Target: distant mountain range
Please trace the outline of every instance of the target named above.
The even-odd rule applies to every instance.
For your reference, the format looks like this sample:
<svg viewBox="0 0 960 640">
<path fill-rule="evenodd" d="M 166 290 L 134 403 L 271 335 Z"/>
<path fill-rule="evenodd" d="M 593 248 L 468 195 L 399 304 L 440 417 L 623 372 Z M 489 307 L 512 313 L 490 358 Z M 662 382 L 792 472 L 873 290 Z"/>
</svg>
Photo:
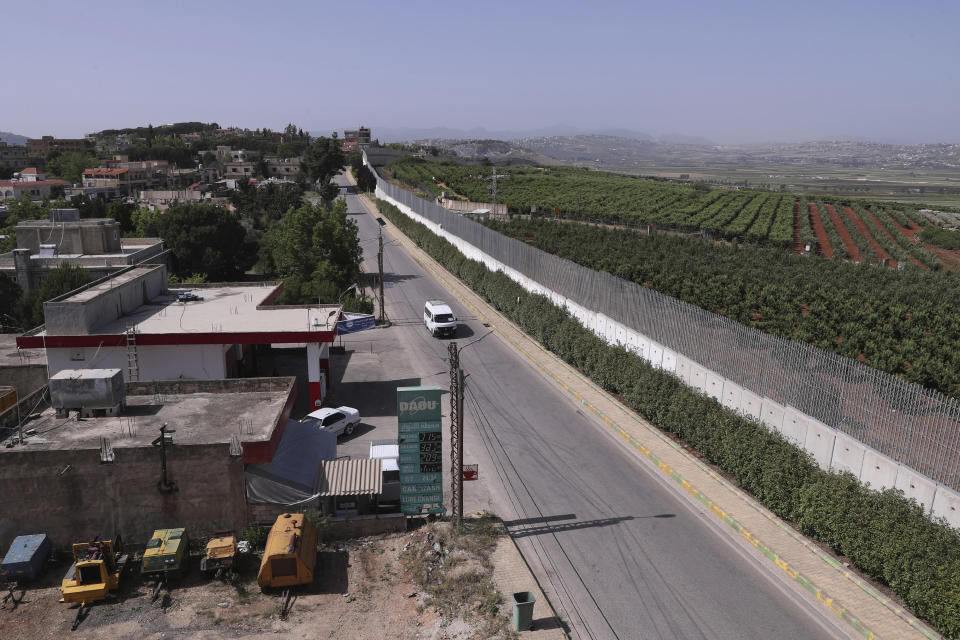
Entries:
<svg viewBox="0 0 960 640">
<path fill-rule="evenodd" d="M 960 144 L 897 145 L 852 141 L 822 141 L 786 144 L 716 145 L 691 136 L 679 135 L 665 135 L 655 140 L 596 134 L 583 134 L 571 136 L 536 136 L 508 141 L 462 138 L 422 138 L 417 141 L 442 149 L 447 153 L 463 158 L 485 158 L 496 164 L 531 162 L 544 165 L 565 164 L 630 173 L 657 173 L 667 167 L 745 166 L 757 163 L 774 166 L 805 166 L 820 165 L 866 169 L 939 169 L 954 172 L 960 169 Z"/>
<path fill-rule="evenodd" d="M 0 131 L 0 141 L 6 142 L 9 145 L 25 146 L 28 139 L 28 137 L 4 131 Z"/>
<path fill-rule="evenodd" d="M 627 139 L 635 141 L 659 142 L 666 144 L 684 144 L 713 145 L 713 142 L 701 137 L 670 133 L 658 136 L 623 128 L 607 128 L 591 130 L 559 124 L 528 130 L 497 130 L 480 127 L 465 129 L 446 127 L 419 128 L 411 127 L 371 127 L 372 135 L 382 143 L 433 140 L 493 140 L 514 141 L 523 139 L 545 137 L 567 137 L 585 135 L 594 135 Z M 311 135 L 329 135 L 329 131 L 315 131 Z"/>
</svg>

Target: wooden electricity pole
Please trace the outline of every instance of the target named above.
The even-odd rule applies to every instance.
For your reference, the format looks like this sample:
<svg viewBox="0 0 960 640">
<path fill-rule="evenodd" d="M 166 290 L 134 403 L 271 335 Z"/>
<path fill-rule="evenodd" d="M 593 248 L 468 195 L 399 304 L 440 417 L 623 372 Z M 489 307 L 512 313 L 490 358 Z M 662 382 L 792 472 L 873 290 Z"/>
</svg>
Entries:
<svg viewBox="0 0 960 640">
<path fill-rule="evenodd" d="M 379 290 L 380 306 L 380 316 L 379 320 L 381 324 L 386 324 L 386 319 L 384 289 L 383 255 L 383 250 L 382 227 L 379 234 L 379 243 L 377 260 L 378 262 Z"/>
<path fill-rule="evenodd" d="M 464 401 L 464 377 L 463 372 L 459 365 L 459 353 L 456 341 L 450 343 L 448 348 L 450 371 L 450 408 L 451 474 L 451 511 L 455 527 L 458 531 L 462 523 L 463 513 L 463 429 Z"/>
</svg>

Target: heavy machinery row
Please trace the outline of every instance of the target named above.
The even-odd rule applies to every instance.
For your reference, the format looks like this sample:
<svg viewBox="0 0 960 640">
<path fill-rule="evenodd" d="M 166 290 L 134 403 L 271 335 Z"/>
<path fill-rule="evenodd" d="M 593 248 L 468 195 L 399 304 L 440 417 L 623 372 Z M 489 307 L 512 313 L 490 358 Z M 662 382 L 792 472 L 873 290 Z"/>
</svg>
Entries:
<svg viewBox="0 0 960 640">
<path fill-rule="evenodd" d="M 61 601 L 78 606 L 72 626 L 75 630 L 93 603 L 109 599 L 118 588 L 131 560 L 130 554 L 125 552 L 120 535 L 111 540 L 94 536 L 90 541 L 74 543 L 71 550 L 73 562 L 61 582 Z M 312 583 L 317 559 L 317 531 L 303 514 L 286 513 L 279 516 L 268 534 L 258 574 L 258 584 L 264 589 L 273 588 L 286 589 L 281 614 L 285 613 L 292 587 Z M 163 586 L 168 588 L 190 570 L 191 560 L 189 535 L 185 528 L 157 529 L 145 545 L 139 561 L 141 575 L 154 583 L 153 596 L 154 600 Z M 0 564 L 0 582 L 6 582 L 8 592 L 3 601 L 16 600 L 15 591 L 39 577 L 50 557 L 52 546 L 46 534 L 31 534 L 16 537 Z M 229 532 L 217 532 L 205 545 L 200 562 L 200 570 L 202 574 L 221 576 L 238 565 L 238 555 L 250 552 L 249 544 Z"/>
</svg>

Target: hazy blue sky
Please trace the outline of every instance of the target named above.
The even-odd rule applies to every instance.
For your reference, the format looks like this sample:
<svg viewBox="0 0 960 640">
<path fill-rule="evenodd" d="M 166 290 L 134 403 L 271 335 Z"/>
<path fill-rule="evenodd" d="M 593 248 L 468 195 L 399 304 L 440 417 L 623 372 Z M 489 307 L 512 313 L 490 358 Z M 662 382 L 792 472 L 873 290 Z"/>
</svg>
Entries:
<svg viewBox="0 0 960 640">
<path fill-rule="evenodd" d="M 456 127 L 522 131 L 560 124 L 581 129 L 627 128 L 652 134 L 685 133 L 730 143 L 860 137 L 908 142 L 960 140 L 960 1 L 834 1 L 561 2 L 557 1 L 469 2 L 231 2 L 6 2 L 0 17 L 0 45 L 6 70 L 0 100 L 0 129 L 27 135 L 75 136 L 105 128 L 189 120 L 279 129 L 289 121 L 309 130 L 340 130 L 363 123 L 372 127 Z"/>
</svg>

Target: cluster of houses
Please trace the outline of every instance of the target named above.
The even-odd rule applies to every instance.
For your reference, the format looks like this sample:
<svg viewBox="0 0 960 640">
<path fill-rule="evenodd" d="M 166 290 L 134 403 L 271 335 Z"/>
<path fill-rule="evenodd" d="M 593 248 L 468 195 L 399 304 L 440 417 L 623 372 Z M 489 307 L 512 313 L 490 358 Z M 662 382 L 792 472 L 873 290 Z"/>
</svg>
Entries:
<svg viewBox="0 0 960 640">
<path fill-rule="evenodd" d="M 300 177 L 301 158 L 265 154 L 220 144 L 210 151 L 214 159 L 205 164 L 199 161 L 190 167 L 180 167 L 166 160 L 133 160 L 118 152 L 138 142 L 130 133 L 104 137 L 92 134 L 80 139 L 57 138 L 50 136 L 28 140 L 26 145 L 13 145 L 0 141 L 0 168 L 15 169 L 11 178 L 0 181 L 0 200 L 25 196 L 38 200 L 62 193 L 68 199 L 81 195 L 110 201 L 120 199 L 133 200 L 148 206 L 164 207 L 175 201 L 182 202 L 201 200 L 215 192 L 235 188 L 237 180 L 255 181 L 262 174 L 261 182 L 292 182 Z M 43 166 L 46 158 L 52 153 L 87 153 L 95 150 L 114 154 L 98 166 L 84 170 L 79 183 L 72 184 L 64 180 L 48 178 Z M 283 133 L 232 129 L 217 130 L 216 137 L 243 137 L 260 142 L 283 142 Z M 349 150 L 371 142 L 370 128 L 362 127 L 344 133 L 344 149 Z M 188 149 L 201 140 L 201 133 L 177 134 Z"/>
</svg>

